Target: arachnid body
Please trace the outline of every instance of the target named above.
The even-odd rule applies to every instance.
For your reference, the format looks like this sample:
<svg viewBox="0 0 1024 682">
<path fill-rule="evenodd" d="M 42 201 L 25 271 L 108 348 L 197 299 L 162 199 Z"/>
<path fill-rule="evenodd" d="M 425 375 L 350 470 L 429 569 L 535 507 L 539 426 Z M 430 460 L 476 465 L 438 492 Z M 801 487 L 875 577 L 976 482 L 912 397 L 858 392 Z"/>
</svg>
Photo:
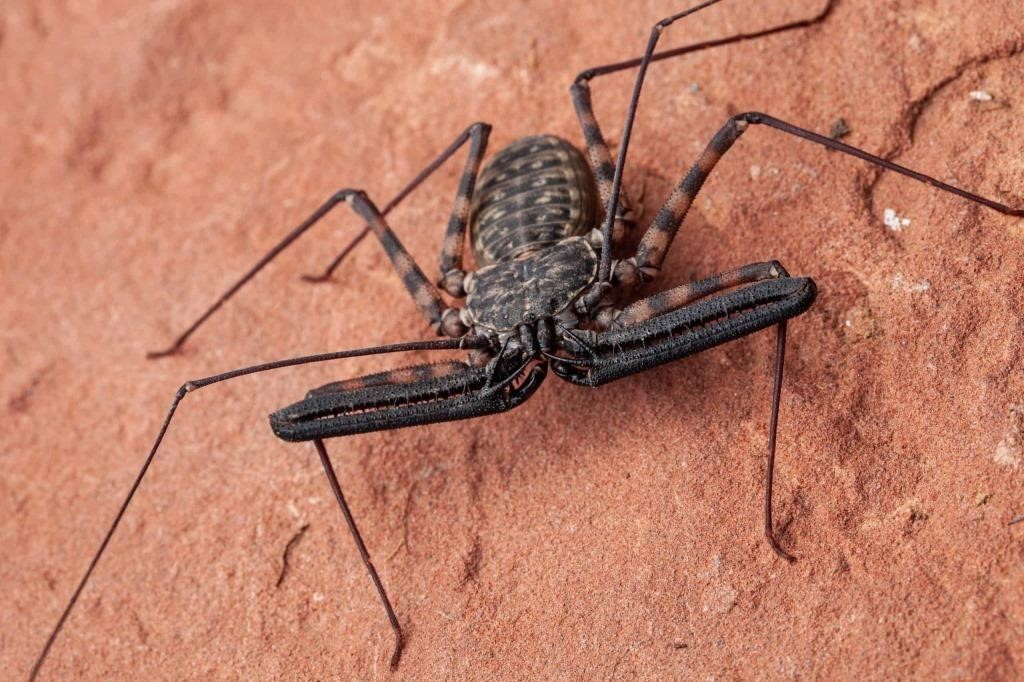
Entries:
<svg viewBox="0 0 1024 682">
<path fill-rule="evenodd" d="M 771 514 L 772 470 L 787 322 L 813 304 L 817 290 L 811 278 L 791 276 L 778 261 L 758 262 L 651 294 L 636 293 L 657 278 L 685 216 L 716 164 L 751 126 L 762 125 L 856 157 L 1014 216 L 1020 212 L 766 114 L 752 112 L 730 115 L 647 227 L 637 225 L 621 183 L 633 118 L 647 64 L 708 47 L 816 25 L 831 12 L 831 2 L 814 18 L 747 35 L 660 53 L 654 48 L 662 30 L 690 13 L 719 1 L 711 1 L 658 23 L 643 58 L 582 72 L 571 90 L 586 147 L 583 152 L 559 137 L 544 135 L 521 138 L 500 150 L 485 164 L 490 125 L 472 124 L 389 204 L 378 207 L 364 191 L 340 190 L 255 266 L 167 350 L 153 355 L 173 354 L 202 322 L 274 257 L 337 206 L 347 205 L 369 225 L 361 236 L 372 234 L 380 241 L 399 277 L 426 321 L 445 339 L 312 356 L 250 367 L 188 382 L 180 389 L 136 484 L 142 480 L 180 401 L 192 391 L 239 376 L 310 362 L 405 350 L 469 350 L 466 359 L 422 364 L 325 384 L 270 416 L 271 429 L 284 441 L 312 441 L 397 637 L 390 664 L 397 665 L 403 644 L 399 620 L 348 509 L 323 442 L 327 438 L 489 415 L 511 410 L 533 396 L 549 372 L 580 386 L 596 387 L 774 326 L 778 331 L 768 453 L 764 530 L 771 547 L 783 558 L 791 558 L 776 542 Z M 439 278 L 428 277 L 403 247 L 384 215 L 460 149 L 468 145 L 468 153 L 441 251 Z M 635 67 L 639 73 L 615 165 L 591 106 L 589 83 L 595 76 Z M 36 673 L 134 494 L 135 485 L 37 662 Z M 478 268 L 469 268 L 463 255 L 469 243 Z M 340 263 L 350 247 L 337 258 L 322 280 Z"/>
</svg>

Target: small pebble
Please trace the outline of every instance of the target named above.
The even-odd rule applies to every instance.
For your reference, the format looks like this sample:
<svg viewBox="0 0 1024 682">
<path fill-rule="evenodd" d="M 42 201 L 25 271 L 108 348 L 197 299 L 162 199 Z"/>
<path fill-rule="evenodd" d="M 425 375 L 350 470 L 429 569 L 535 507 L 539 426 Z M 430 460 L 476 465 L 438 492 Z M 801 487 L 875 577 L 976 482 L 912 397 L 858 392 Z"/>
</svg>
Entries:
<svg viewBox="0 0 1024 682">
<path fill-rule="evenodd" d="M 847 136 L 851 131 L 846 121 L 842 118 L 838 118 L 833 123 L 830 130 L 830 138 L 835 140 Z"/>
<path fill-rule="evenodd" d="M 894 209 L 886 208 L 883 213 L 883 221 L 885 225 L 895 232 L 899 232 L 910 225 L 911 223 L 910 219 L 901 217 L 897 215 Z"/>
</svg>

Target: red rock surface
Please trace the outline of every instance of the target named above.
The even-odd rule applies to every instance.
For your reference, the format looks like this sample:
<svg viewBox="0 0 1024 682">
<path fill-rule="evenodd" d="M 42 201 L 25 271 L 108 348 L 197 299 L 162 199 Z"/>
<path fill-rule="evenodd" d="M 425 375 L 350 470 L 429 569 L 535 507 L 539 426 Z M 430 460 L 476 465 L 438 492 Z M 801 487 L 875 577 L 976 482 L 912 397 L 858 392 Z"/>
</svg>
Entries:
<svg viewBox="0 0 1024 682">
<path fill-rule="evenodd" d="M 1023 220 L 1011 219 L 771 131 L 755 130 L 724 160 L 688 219 L 668 261 L 665 285 L 770 257 L 818 281 L 819 301 L 791 327 L 776 496 L 783 543 L 800 557 L 791 567 L 771 554 L 759 529 L 773 334 L 761 334 L 596 391 L 551 380 L 525 407 L 493 418 L 350 438 L 332 445 L 343 483 L 410 639 L 396 678 L 756 678 L 889 677 L 1010 679 L 1024 670 L 1024 526 L 1007 523 L 1024 510 Z M 2 317 L 0 467 L 0 662 L 6 678 L 24 677 L 140 464 L 175 389 L 183 380 L 266 359 L 429 336 L 377 244 L 364 243 L 332 285 L 304 285 L 297 275 L 323 266 L 359 225 L 343 211 L 263 273 L 174 358 L 147 362 L 143 351 L 163 345 L 291 226 L 339 186 L 363 187 L 382 202 L 472 120 L 493 122 L 492 151 L 520 135 L 546 131 L 581 141 L 566 89 L 579 69 L 640 53 L 652 22 L 681 6 L 669 1 L 563 3 L 453 2 L 242 3 L 8 0 L 0 12 L 0 276 Z M 390 356 L 277 372 L 206 389 L 185 400 L 158 460 L 44 669 L 46 679 L 386 678 L 392 636 L 310 447 L 284 445 L 267 429 L 266 414 L 323 382 L 410 361 Z M 652 212 L 729 113 L 756 108 L 824 132 L 841 116 L 852 129 L 847 141 L 1003 201 L 1024 204 L 1024 22 L 1019 1 L 842 0 L 823 26 L 653 66 L 631 149 L 627 186 Z M 399 234 L 432 274 L 457 175 L 456 162 L 392 214 Z M 816 12 L 821 2 L 729 2 L 667 32 L 664 46 L 760 28 Z M 595 82 L 597 112 L 616 139 L 632 79 L 616 75 Z M 277 586 L 285 545 L 307 523 L 282 584 Z M 911 221 L 897 232 L 883 223 L 886 208 Z"/>
</svg>

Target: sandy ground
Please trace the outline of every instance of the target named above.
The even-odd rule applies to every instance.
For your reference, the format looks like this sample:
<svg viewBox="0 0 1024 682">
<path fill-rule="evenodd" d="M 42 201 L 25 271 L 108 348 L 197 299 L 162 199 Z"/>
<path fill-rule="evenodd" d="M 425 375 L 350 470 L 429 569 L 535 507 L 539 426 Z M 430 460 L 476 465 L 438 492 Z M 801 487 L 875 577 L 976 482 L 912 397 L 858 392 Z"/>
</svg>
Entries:
<svg viewBox="0 0 1024 682">
<path fill-rule="evenodd" d="M 722 162 L 684 227 L 666 266 L 665 286 L 769 257 L 819 283 L 818 304 L 792 325 L 775 492 L 783 544 L 800 557 L 790 566 L 771 553 L 759 531 L 773 336 L 767 332 L 594 391 L 551 380 L 523 408 L 495 417 L 334 441 L 339 473 L 409 638 L 399 670 L 388 673 L 391 633 L 310 447 L 283 444 L 268 429 L 265 415 L 325 381 L 425 359 L 423 353 L 280 371 L 210 388 L 185 399 L 160 456 L 43 671 L 47 679 L 631 678 L 1014 678 L 1024 674 L 1024 524 L 1007 525 L 1024 510 L 1024 287 L 1024 220 L 1008 218 L 770 130 L 754 130 Z M 322 266 L 360 225 L 344 211 L 279 259 L 172 359 L 146 361 L 283 233 L 340 186 L 363 187 L 382 202 L 474 119 L 493 123 L 492 151 L 521 135 L 548 131 L 582 142 L 566 90 L 577 70 L 640 53 L 651 24 L 682 5 L 668 1 L 532 2 L 330 3 L 79 0 L 72 2 L 8 0 L 0 11 L 0 333 L 0 540 L 0 666 L 6 679 L 24 677 L 141 463 L 174 391 L 184 380 L 267 359 L 430 336 L 376 243 L 365 242 L 332 284 L 313 286 L 297 277 Z M 1024 204 L 1024 20 L 1018 0 L 839 0 L 834 14 L 816 28 L 655 65 L 638 119 L 626 182 L 650 215 L 729 113 L 755 108 L 826 133 L 840 116 L 851 128 L 847 141 L 1005 202 Z M 666 32 L 665 47 L 814 15 L 821 1 L 728 2 Z M 449 166 L 392 215 L 398 232 L 432 275 L 459 163 Z M 594 83 L 597 114 L 616 141 L 632 79 L 616 75 Z M 305 526 L 281 583 L 283 549 Z"/>
</svg>

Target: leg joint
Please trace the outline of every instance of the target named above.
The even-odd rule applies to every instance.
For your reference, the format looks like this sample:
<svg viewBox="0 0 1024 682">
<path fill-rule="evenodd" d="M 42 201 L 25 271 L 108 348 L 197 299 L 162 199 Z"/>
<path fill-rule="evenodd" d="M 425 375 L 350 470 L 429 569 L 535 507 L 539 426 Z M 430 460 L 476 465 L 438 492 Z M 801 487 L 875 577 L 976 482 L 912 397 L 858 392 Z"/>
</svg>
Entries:
<svg viewBox="0 0 1024 682">
<path fill-rule="evenodd" d="M 471 136 L 481 136 L 486 137 L 490 134 L 492 127 L 488 122 L 478 121 L 470 125 L 467 131 Z"/>
<path fill-rule="evenodd" d="M 330 199 L 335 203 L 346 202 L 351 202 L 355 197 L 359 196 L 368 199 L 367 194 L 362 189 L 345 188 L 335 192 Z"/>
<path fill-rule="evenodd" d="M 764 123 L 767 115 L 761 112 L 752 111 L 750 112 L 745 112 L 737 114 L 732 117 L 732 120 L 756 125 Z"/>
</svg>

